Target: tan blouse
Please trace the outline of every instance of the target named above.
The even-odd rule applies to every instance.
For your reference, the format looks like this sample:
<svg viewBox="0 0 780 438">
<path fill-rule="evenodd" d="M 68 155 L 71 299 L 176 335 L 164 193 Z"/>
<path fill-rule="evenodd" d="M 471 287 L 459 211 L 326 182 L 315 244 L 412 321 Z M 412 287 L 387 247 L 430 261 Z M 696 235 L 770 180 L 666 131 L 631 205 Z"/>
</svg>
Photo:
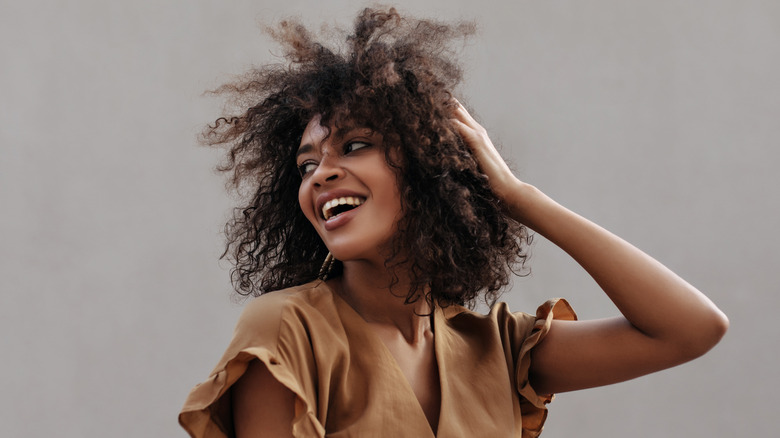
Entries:
<svg viewBox="0 0 780 438">
<path fill-rule="evenodd" d="M 232 342 L 209 378 L 190 392 L 178 420 L 192 437 L 233 437 L 230 389 L 245 371 L 250 360 L 260 359 L 275 378 L 296 395 L 293 435 L 299 437 L 434 437 L 433 433 L 411 387 L 390 352 L 361 316 L 336 294 L 325 282 L 317 281 L 300 286 L 262 295 L 248 304 L 238 322 Z M 437 437 L 535 437 L 540 434 L 552 396 L 537 394 L 528 382 L 530 351 L 546 334 L 553 318 L 573 320 L 577 317 L 565 300 L 551 300 L 539 307 L 535 316 L 523 313 L 510 313 L 505 303 L 496 304 L 488 315 L 481 315 L 459 306 L 435 310 L 433 320 L 435 354 L 440 375 L 441 405 Z"/>
</svg>

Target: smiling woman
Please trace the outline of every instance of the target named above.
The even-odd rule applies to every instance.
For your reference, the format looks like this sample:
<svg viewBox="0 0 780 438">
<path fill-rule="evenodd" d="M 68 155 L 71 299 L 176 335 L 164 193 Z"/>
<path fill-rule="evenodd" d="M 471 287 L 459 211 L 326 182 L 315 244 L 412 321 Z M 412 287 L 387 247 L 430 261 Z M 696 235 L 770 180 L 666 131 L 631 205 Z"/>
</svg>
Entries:
<svg viewBox="0 0 780 438">
<path fill-rule="evenodd" d="M 228 249 L 235 263 L 232 279 L 239 294 L 259 296 L 248 304 L 237 325 L 233 340 L 208 380 L 191 391 L 178 420 L 192 436 L 442 436 L 539 436 L 552 393 L 615 383 L 682 363 L 708 351 L 724 333 L 729 322 L 710 300 L 672 272 L 625 241 L 563 207 L 511 173 L 484 129 L 451 94 L 461 77 L 448 45 L 473 31 L 469 24 L 451 25 L 402 17 L 395 11 L 365 10 L 358 17 L 343 54 L 318 43 L 299 23 L 283 22 L 271 34 L 285 46 L 288 65 L 256 68 L 240 82 L 223 86 L 219 91 L 233 93 L 238 102 L 252 102 L 243 114 L 224 116 L 206 130 L 205 142 L 229 147 L 223 170 L 232 172 L 235 187 L 249 196 L 227 228 Z M 513 271 L 525 264 L 529 227 L 564 249 L 595 279 L 620 312 L 612 319 L 580 322 L 565 300 L 550 300 L 532 314 L 511 312 L 496 299 Z M 480 298 L 494 305 L 487 316 L 468 310 Z"/>
<path fill-rule="evenodd" d="M 335 131 L 333 136 L 328 135 L 333 130 L 320 126 L 321 118 L 316 115 L 309 123 L 303 133 L 300 148 L 296 154 L 302 179 L 299 189 L 299 201 L 301 209 L 335 259 L 340 260 L 368 260 L 383 267 L 393 235 L 398 234 L 397 222 L 402 218 L 397 172 L 386 163 L 382 136 L 366 128 L 355 128 L 345 132 Z"/>
</svg>

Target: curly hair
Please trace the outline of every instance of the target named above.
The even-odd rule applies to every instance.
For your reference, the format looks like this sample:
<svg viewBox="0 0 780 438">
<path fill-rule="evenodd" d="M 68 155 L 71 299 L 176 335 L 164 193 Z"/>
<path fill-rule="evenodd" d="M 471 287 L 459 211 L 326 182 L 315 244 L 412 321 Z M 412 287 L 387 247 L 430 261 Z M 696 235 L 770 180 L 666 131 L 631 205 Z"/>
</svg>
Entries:
<svg viewBox="0 0 780 438">
<path fill-rule="evenodd" d="M 524 267 L 531 238 L 526 227 L 509 218 L 449 119 L 455 101 L 451 92 L 463 76 L 454 60 L 453 42 L 474 33 L 473 23 L 450 24 L 401 17 L 394 8 L 384 11 L 365 8 L 358 16 L 340 51 L 319 43 L 299 21 L 288 20 L 267 31 L 282 45 L 286 62 L 258 67 L 213 92 L 228 95 L 243 113 L 221 117 L 204 131 L 202 141 L 207 145 L 227 147 L 226 159 L 217 169 L 233 173 L 229 184 L 246 198 L 226 226 L 227 246 L 223 257 L 229 256 L 235 264 L 230 277 L 238 294 L 256 295 L 314 280 L 328 250 L 298 205 L 297 191 L 302 180 L 296 167 L 295 155 L 305 126 L 316 115 L 320 115 L 322 126 L 342 127 L 363 126 L 382 134 L 388 147 L 385 153 L 386 162 L 398 170 L 400 198 L 404 216 L 391 245 L 392 251 L 385 265 L 391 270 L 401 264 L 410 269 L 413 284 L 405 300 L 410 303 L 423 297 L 442 306 L 457 304 L 473 306 L 480 296 L 493 303 L 517 267 Z M 397 163 L 391 159 L 391 149 L 401 153 Z"/>
</svg>

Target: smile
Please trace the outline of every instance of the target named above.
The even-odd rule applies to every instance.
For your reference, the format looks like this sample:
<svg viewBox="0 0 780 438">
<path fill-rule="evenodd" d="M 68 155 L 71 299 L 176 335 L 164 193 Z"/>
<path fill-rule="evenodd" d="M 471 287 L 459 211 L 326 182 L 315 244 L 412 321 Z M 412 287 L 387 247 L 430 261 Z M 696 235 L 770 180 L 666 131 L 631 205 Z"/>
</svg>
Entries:
<svg viewBox="0 0 780 438">
<path fill-rule="evenodd" d="M 348 196 L 346 197 L 341 197 L 332 199 L 324 204 L 321 211 L 323 218 L 327 220 L 340 214 L 353 209 L 361 205 L 365 202 L 365 199 L 353 196 Z"/>
</svg>

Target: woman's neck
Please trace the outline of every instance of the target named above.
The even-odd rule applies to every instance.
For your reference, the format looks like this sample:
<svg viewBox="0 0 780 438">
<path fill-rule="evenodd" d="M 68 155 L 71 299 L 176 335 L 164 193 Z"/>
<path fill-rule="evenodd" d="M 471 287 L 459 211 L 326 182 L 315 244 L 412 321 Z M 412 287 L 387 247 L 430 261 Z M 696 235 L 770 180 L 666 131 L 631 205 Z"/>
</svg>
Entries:
<svg viewBox="0 0 780 438">
<path fill-rule="evenodd" d="M 378 326 L 385 330 L 390 329 L 398 330 L 409 344 L 415 344 L 422 341 L 432 328 L 430 319 L 431 307 L 425 298 L 421 297 L 413 303 L 405 304 L 405 300 L 411 286 L 408 275 L 400 268 L 395 271 L 398 277 L 394 285 L 392 275 L 384 266 L 378 267 L 359 261 L 344 262 L 344 268 L 341 277 L 336 279 L 336 291 L 367 322 Z"/>
</svg>

